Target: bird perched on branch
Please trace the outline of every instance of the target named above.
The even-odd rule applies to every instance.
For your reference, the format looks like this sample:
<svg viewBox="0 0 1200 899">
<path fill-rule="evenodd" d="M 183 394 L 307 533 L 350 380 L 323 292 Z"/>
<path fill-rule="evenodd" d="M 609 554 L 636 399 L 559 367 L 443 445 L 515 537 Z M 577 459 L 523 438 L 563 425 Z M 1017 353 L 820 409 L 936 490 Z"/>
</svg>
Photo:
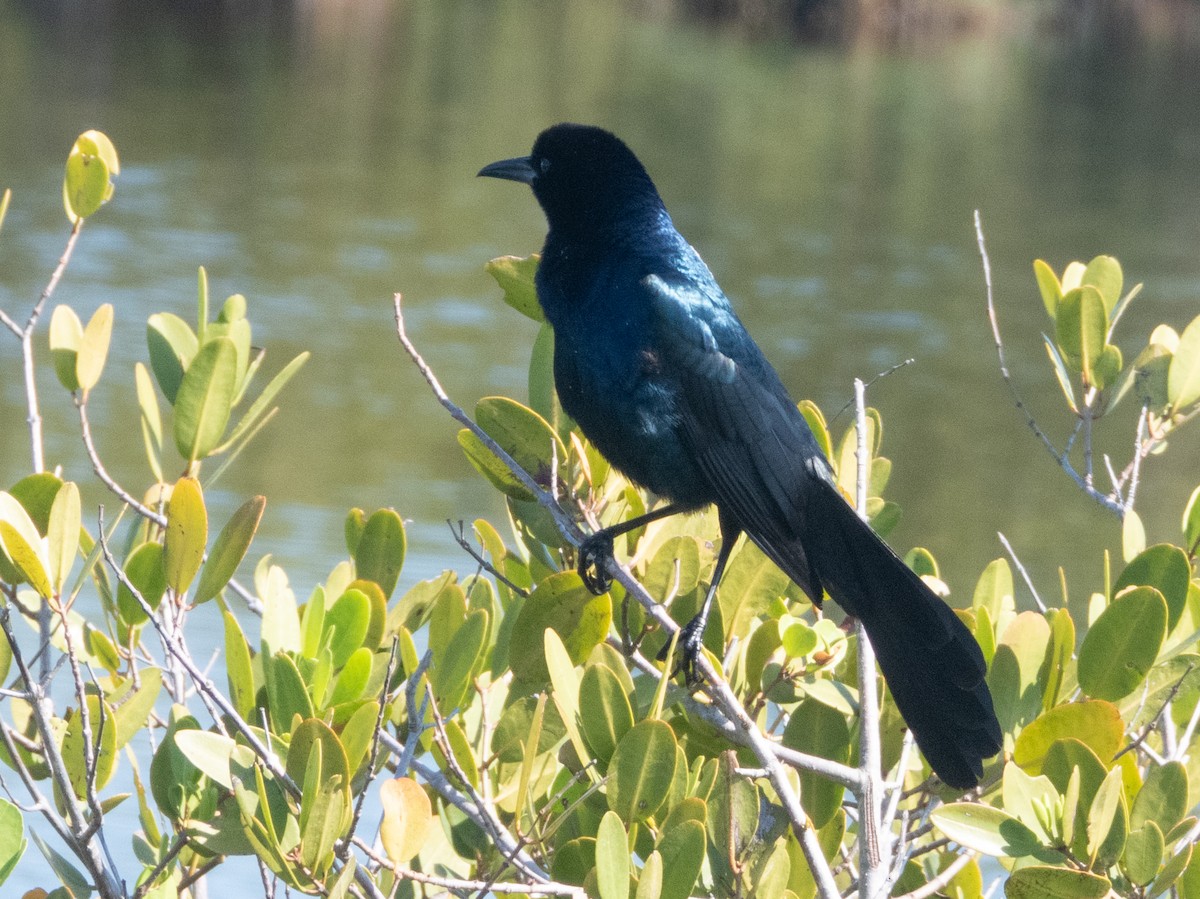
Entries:
<svg viewBox="0 0 1200 899">
<path fill-rule="evenodd" d="M 610 585 L 603 566 L 617 536 L 667 515 L 716 505 L 723 539 L 701 611 L 682 631 L 680 643 L 686 664 L 697 656 L 713 597 L 737 537 L 744 533 L 819 605 L 826 592 L 864 625 L 896 703 L 935 773 L 953 787 L 970 788 L 982 777 L 982 761 L 1001 750 L 1002 736 L 985 680 L 986 666 L 977 642 L 952 610 L 884 543 L 844 500 L 815 438 L 777 374 L 743 326 L 703 260 L 675 228 L 646 169 L 622 141 L 598 127 L 560 123 L 539 135 L 530 155 L 491 163 L 479 175 L 528 183 L 547 217 L 548 232 L 536 279 L 538 300 L 555 333 L 554 374 L 560 401 L 590 441 L 624 475 L 669 501 L 659 509 L 594 533 L 580 548 L 580 573 L 590 590 L 601 593 Z"/>
</svg>

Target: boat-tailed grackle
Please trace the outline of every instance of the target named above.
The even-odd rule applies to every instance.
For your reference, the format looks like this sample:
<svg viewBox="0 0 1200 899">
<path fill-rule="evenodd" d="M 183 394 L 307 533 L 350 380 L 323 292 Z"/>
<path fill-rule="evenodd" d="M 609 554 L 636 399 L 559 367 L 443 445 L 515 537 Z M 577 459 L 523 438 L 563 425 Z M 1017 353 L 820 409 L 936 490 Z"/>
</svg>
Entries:
<svg viewBox="0 0 1200 899">
<path fill-rule="evenodd" d="M 708 611 L 735 541 L 743 531 L 819 605 L 826 592 L 863 623 L 897 705 L 934 771 L 949 785 L 966 789 L 979 783 L 983 760 L 999 752 L 1003 739 L 985 680 L 986 666 L 977 642 L 951 609 L 862 521 L 841 495 L 819 445 L 778 376 L 740 322 L 707 266 L 674 226 L 647 171 L 622 141 L 601 128 L 563 123 L 541 133 L 530 155 L 486 165 L 478 174 L 528 183 L 545 213 L 549 228 L 536 280 L 538 299 L 555 333 L 554 375 L 561 402 L 585 435 L 619 471 L 669 502 L 648 514 L 599 531 L 580 547 L 580 572 L 590 589 L 602 593 L 609 584 L 602 565 L 615 537 L 658 517 L 716 504 L 723 539 L 701 613 L 680 634 L 685 663 L 699 652 Z"/>
</svg>

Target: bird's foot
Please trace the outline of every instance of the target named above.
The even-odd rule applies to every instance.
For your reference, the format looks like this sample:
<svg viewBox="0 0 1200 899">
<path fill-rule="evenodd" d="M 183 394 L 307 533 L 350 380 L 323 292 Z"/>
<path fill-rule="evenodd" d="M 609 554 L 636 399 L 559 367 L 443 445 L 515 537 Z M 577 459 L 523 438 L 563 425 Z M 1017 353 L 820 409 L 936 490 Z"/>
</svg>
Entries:
<svg viewBox="0 0 1200 899">
<path fill-rule="evenodd" d="M 702 616 L 698 615 L 681 628 L 676 644 L 679 655 L 679 662 L 673 670 L 672 675 L 682 672 L 687 685 L 699 684 L 703 679 L 696 664 L 703 650 L 703 638 L 706 621 Z M 657 656 L 660 661 L 666 661 L 670 646 L 668 642 Z"/>
<path fill-rule="evenodd" d="M 612 583 L 612 579 L 607 573 L 605 569 L 608 560 L 612 558 L 614 549 L 613 538 L 604 529 L 585 538 L 579 546 L 577 570 L 586 588 L 594 595 L 601 595 L 608 591 Z"/>
</svg>

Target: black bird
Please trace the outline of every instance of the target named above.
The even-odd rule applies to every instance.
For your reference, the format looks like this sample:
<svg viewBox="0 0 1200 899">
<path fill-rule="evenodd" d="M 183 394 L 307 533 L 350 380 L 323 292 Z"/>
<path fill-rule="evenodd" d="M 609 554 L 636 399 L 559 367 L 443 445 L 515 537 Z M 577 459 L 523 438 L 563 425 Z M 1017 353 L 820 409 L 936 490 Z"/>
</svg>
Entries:
<svg viewBox="0 0 1200 899">
<path fill-rule="evenodd" d="M 863 622 L 898 707 L 934 771 L 950 786 L 966 789 L 979 783 L 983 760 L 1001 750 L 1002 736 L 985 679 L 986 665 L 976 640 L 950 608 L 865 524 L 843 498 L 813 434 L 776 373 L 742 325 L 705 263 L 675 228 L 654 185 L 637 157 L 615 135 L 596 127 L 560 123 L 539 135 L 530 155 L 489 164 L 478 175 L 528 183 L 548 219 L 548 232 L 535 283 L 540 304 L 555 333 L 554 375 L 561 402 L 588 438 L 621 473 L 670 502 L 665 507 L 593 534 L 580 549 L 580 572 L 591 590 L 601 593 L 610 585 L 601 565 L 617 536 L 663 516 L 716 504 L 723 539 L 702 611 L 680 634 L 685 660 L 698 654 L 707 614 L 736 538 L 744 532 L 819 605 L 825 592 Z"/>
</svg>

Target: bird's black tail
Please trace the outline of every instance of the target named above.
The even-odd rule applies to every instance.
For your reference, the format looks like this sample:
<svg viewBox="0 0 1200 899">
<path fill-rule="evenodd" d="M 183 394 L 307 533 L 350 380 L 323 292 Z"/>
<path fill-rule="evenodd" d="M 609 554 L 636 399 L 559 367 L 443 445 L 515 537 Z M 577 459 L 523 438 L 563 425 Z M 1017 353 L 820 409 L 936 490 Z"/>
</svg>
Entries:
<svg viewBox="0 0 1200 899">
<path fill-rule="evenodd" d="M 1002 749 L 1002 734 L 985 680 L 986 664 L 976 640 L 952 610 L 874 532 L 842 498 L 833 485 L 823 481 L 812 492 L 807 531 L 802 540 L 809 565 L 838 604 L 862 621 L 898 708 L 935 773 L 947 784 L 962 789 L 974 787 L 982 776 L 982 761 Z"/>
</svg>

